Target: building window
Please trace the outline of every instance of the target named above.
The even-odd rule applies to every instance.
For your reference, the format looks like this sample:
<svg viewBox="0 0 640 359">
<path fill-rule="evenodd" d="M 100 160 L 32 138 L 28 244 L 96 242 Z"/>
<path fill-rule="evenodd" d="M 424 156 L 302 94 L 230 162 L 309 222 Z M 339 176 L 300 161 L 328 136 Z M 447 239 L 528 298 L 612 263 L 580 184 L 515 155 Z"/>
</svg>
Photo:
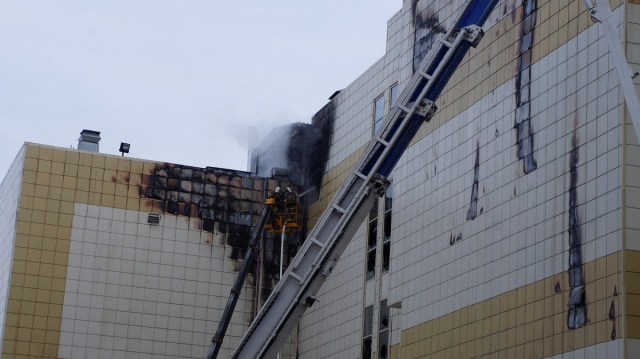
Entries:
<svg viewBox="0 0 640 359">
<path fill-rule="evenodd" d="M 378 359 L 387 359 L 389 356 L 389 335 L 390 325 L 389 308 L 387 305 L 387 301 L 386 299 L 380 302 L 379 323 L 378 350 Z"/>
<path fill-rule="evenodd" d="M 384 94 L 381 95 L 375 99 L 374 104 L 374 133 L 377 132 L 380 127 L 382 123 L 382 120 L 384 116 L 384 106 L 385 108 Z"/>
<path fill-rule="evenodd" d="M 396 105 L 397 100 L 399 93 L 399 87 L 397 83 L 393 85 L 392 85 L 390 89 L 390 106 L 392 107 Z"/>
<path fill-rule="evenodd" d="M 366 280 L 374 279 L 375 275 L 376 253 L 377 244 L 378 222 L 378 199 L 377 196 L 371 208 L 369 216 L 368 227 L 367 241 L 366 276 Z"/>
<path fill-rule="evenodd" d="M 365 359 L 371 359 L 372 349 L 372 343 L 373 321 L 373 306 L 367 306 L 364 311 L 363 326 L 364 324 L 363 333 L 362 358 Z"/>
<path fill-rule="evenodd" d="M 393 191 L 393 187 L 390 183 L 385 194 L 384 209 L 384 220 L 383 253 L 383 262 L 382 264 L 383 272 L 389 271 L 390 253 L 391 238 L 392 220 L 392 213 Z"/>
</svg>

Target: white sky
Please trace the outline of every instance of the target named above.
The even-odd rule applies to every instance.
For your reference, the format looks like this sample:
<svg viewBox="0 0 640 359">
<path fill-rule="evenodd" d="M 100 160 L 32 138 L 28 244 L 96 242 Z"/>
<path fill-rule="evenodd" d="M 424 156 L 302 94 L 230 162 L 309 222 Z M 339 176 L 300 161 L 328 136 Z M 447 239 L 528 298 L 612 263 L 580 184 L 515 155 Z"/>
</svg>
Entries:
<svg viewBox="0 0 640 359">
<path fill-rule="evenodd" d="M 248 126 L 258 126 L 263 133 L 276 125 L 300 121 L 309 122 L 312 115 L 323 106 L 334 91 L 345 87 L 385 53 L 386 21 L 403 6 L 401 0 L 258 1 L 132 0 L 91 1 L 81 0 L 5 0 L 0 3 L 0 166 L 0 183 L 24 141 L 75 148 L 80 131 L 85 128 L 101 132 L 100 152 L 117 155 L 120 142 L 132 143 L 129 156 L 203 167 L 207 166 L 246 169 Z"/>
</svg>

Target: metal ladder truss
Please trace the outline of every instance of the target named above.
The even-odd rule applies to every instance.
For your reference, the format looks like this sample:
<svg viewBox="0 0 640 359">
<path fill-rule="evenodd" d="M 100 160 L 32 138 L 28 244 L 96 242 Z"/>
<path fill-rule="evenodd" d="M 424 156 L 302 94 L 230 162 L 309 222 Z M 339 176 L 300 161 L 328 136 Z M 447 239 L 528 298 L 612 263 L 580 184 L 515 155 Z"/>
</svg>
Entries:
<svg viewBox="0 0 640 359">
<path fill-rule="evenodd" d="M 639 75 L 638 72 L 634 72 L 627 61 L 624 48 L 622 46 L 621 40 L 618 36 L 618 32 L 612 19 L 612 13 L 608 0 L 582 0 L 588 10 L 592 20 L 601 24 L 609 50 L 620 84 L 627 108 L 629 117 L 631 119 L 636 135 L 636 139 L 640 141 L 640 100 L 636 91 L 633 79 Z"/>
<path fill-rule="evenodd" d="M 272 358 L 276 356 L 294 326 L 298 322 L 304 311 L 316 301 L 315 295 L 336 264 L 340 256 L 368 213 L 376 195 L 383 195 L 388 184 L 386 178 L 390 173 L 424 121 L 429 121 L 436 111 L 435 102 L 471 46 L 475 47 L 483 34 L 481 28 L 496 5 L 497 0 L 471 0 L 454 26 L 435 43 L 399 97 L 398 103 L 385 117 L 381 127 L 354 168 L 353 172 L 343 184 L 308 236 L 301 249 L 256 317 L 232 358 Z"/>
</svg>

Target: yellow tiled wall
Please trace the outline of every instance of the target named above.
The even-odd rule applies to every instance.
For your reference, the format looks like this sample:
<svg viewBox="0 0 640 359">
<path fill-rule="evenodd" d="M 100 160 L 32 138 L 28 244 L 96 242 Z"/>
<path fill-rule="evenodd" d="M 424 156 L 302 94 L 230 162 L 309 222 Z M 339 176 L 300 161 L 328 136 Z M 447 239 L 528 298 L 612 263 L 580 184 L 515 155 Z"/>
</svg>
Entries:
<svg viewBox="0 0 640 359">
<path fill-rule="evenodd" d="M 67 165 L 67 151 L 43 148 L 33 145 L 27 145 L 16 235 L 3 347 L 3 355 L 13 355 L 17 358 L 22 357 L 56 357 L 64 296 L 73 208 L 73 200 L 69 198 L 75 191 L 70 185 L 76 179 L 70 173 L 72 169 L 71 164 Z"/>
<path fill-rule="evenodd" d="M 486 357 L 525 358 L 526 354 L 538 358 L 554 355 L 609 341 L 614 327 L 616 331 L 616 338 L 623 337 L 621 326 L 620 296 L 614 295 L 614 289 L 620 293 L 621 283 L 620 259 L 622 251 L 584 264 L 585 273 L 587 312 L 588 323 L 583 328 L 568 330 L 566 324 L 566 305 L 569 293 L 567 273 L 561 273 L 470 306 L 402 331 L 400 345 L 391 346 L 391 358 L 449 358 Z M 613 304 L 615 315 L 613 321 L 609 316 Z M 560 293 L 554 292 L 558 282 L 561 289 Z"/>
<path fill-rule="evenodd" d="M 69 258 L 77 259 L 77 253 L 70 255 L 73 220 L 79 215 L 74 212 L 79 204 L 134 211 L 166 213 L 167 202 L 144 197 L 144 189 L 153 182 L 152 176 L 159 167 L 166 168 L 168 164 L 134 159 L 27 143 L 24 148 L 25 153 L 16 229 L 16 237 L 8 295 L 7 310 L 1 349 L 3 358 L 17 358 L 38 357 L 55 358 L 70 347 L 64 343 L 65 336 L 60 334 L 65 321 L 69 322 L 68 315 L 63 319 L 63 310 L 69 310 L 69 303 L 65 303 L 65 291 L 74 292 L 67 280 L 69 266 L 78 269 L 78 264 L 69 263 Z M 224 247 L 217 252 L 221 273 L 224 265 Z M 194 223 L 195 231 L 201 230 L 200 222 L 187 219 L 188 224 Z M 274 188 L 282 183 L 269 179 L 268 188 Z M 242 292 L 249 298 L 254 298 L 248 289 Z M 204 339 L 193 345 L 199 350 Z M 199 214 L 195 210 L 188 213 L 195 217 Z M 213 243 L 208 236 L 204 243 Z M 208 261 L 213 257 L 204 256 Z M 235 336 L 230 333 L 228 340 Z M 199 331 L 198 336 L 205 335 Z"/>
<path fill-rule="evenodd" d="M 640 251 L 626 250 L 624 256 L 624 263 L 625 271 L 624 275 L 625 279 L 625 293 L 626 315 L 627 337 L 630 338 L 640 339 Z"/>
<path fill-rule="evenodd" d="M 623 252 L 617 252 L 584 264 L 588 324 L 572 331 L 567 329 L 568 278 L 564 272 L 528 285 L 403 331 L 400 344 L 390 346 L 390 358 L 482 357 L 525 357 L 525 353 L 538 357 L 558 354 L 609 341 L 614 337 L 640 338 L 640 303 L 640 266 L 626 267 L 623 281 L 621 266 Z M 505 17 L 489 29 L 477 49 L 471 50 L 438 101 L 439 112 L 430 123 L 424 125 L 414 140 L 414 144 L 516 75 L 521 14 L 522 8 L 518 7 L 513 16 Z M 592 25 L 581 0 L 539 0 L 534 38 L 533 62 L 540 60 Z M 311 209 L 311 226 L 347 176 L 366 147 L 362 147 L 346 159 L 326 172 L 323 178 L 320 199 Z M 635 263 L 640 263 L 639 252 L 624 253 L 626 264 L 628 256 L 633 256 Z M 624 1 L 612 0 L 611 9 L 619 7 Z M 558 281 L 562 290 L 558 295 L 553 290 Z M 626 307 L 628 317 L 621 316 Z"/>
<path fill-rule="evenodd" d="M 152 168 L 156 164 L 112 156 L 55 148 L 27 143 L 23 175 L 22 191 L 19 205 L 17 229 L 2 350 L 3 357 L 57 357 L 68 261 L 74 203 L 85 203 L 111 207 L 138 210 L 142 208 L 150 209 L 154 206 L 151 201 L 140 197 L 140 187 L 143 170 Z"/>
</svg>

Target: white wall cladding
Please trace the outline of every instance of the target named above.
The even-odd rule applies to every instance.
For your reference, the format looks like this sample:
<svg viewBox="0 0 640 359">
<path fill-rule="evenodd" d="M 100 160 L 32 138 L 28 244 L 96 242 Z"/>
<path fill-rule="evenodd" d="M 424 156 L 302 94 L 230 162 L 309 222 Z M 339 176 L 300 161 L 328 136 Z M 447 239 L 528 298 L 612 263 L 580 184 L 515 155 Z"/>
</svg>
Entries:
<svg viewBox="0 0 640 359">
<path fill-rule="evenodd" d="M 413 26 L 412 1 L 404 0 L 402 9 L 391 18 L 388 22 L 386 54 L 338 94 L 334 100 L 336 107 L 336 119 L 334 125 L 328 162 L 326 168 L 328 170 L 339 164 L 357 150 L 368 143 L 371 137 L 372 127 L 373 101 L 392 85 L 396 83 L 403 85 L 413 74 L 413 45 L 414 41 Z M 446 27 L 451 26 L 462 10 L 465 0 L 437 0 L 428 2 L 429 13 L 437 14 L 438 23 Z M 489 28 L 506 16 L 505 10 L 509 12 L 520 5 L 520 0 L 500 0 L 496 8 L 504 11 L 494 11 L 487 21 L 485 27 Z"/>
<path fill-rule="evenodd" d="M 318 300 L 305 314 L 300 321 L 299 330 L 299 342 L 298 353 L 300 358 L 356 358 L 360 356 L 360 345 L 362 338 L 362 308 L 364 280 L 364 253 L 365 247 L 364 226 L 362 226 L 349 244 L 335 268 L 317 296 Z"/>
<path fill-rule="evenodd" d="M 568 269 L 569 183 L 571 140 L 576 135 L 578 150 L 577 179 L 577 201 L 582 241 L 583 263 L 621 250 L 621 183 L 623 106 L 616 76 L 598 27 L 594 25 L 532 66 L 532 118 L 537 169 L 526 176 L 516 155 L 514 120 L 514 80 L 509 81 L 418 142 L 406 154 L 395 169 L 396 201 L 394 205 L 394 239 L 392 243 L 390 302 L 402 299 L 402 328 L 407 328 Z M 473 181 L 476 146 L 480 150 L 478 216 L 475 220 L 467 220 Z M 461 234 L 461 240 L 450 246 L 450 238 Z M 619 20 L 623 7 L 614 12 Z"/>
<path fill-rule="evenodd" d="M 370 305 L 374 300 L 372 281 L 365 283 L 365 226 L 362 226 L 348 246 L 330 277 L 318 293 L 318 302 L 304 314 L 300 322 L 298 355 L 302 358 L 348 358 L 361 357 L 363 301 Z M 347 87 L 334 99 L 336 107 L 336 118 L 333 129 L 327 171 L 339 164 L 371 140 L 373 119 L 373 101 L 397 82 L 401 87 L 413 73 L 413 16 L 411 12 L 411 1 L 404 1 L 403 8 L 388 21 L 387 53 Z M 429 7 L 438 12 L 438 17 L 445 25 L 452 23 L 464 1 L 437 0 L 430 3 Z M 511 10 L 518 5 L 517 0 L 501 0 L 499 7 Z M 495 12 L 486 23 L 490 27 L 506 15 L 501 12 Z M 392 324 L 391 342 L 399 341 L 399 325 Z M 386 297 L 389 276 L 384 274 L 381 292 Z M 404 241 L 403 233 L 394 228 L 393 241 Z M 403 206 L 394 200 L 394 222 L 399 220 L 395 210 Z M 399 322 L 398 310 L 392 310 L 392 323 Z M 402 178 L 397 169 L 394 173 L 393 178 Z M 405 213 L 401 216 L 413 215 L 417 221 L 416 213 Z M 421 155 L 432 150 L 421 148 Z M 388 96 L 385 105 L 385 111 L 389 110 Z M 377 324 L 377 311 L 374 317 L 374 328 Z M 414 145 L 409 151 L 418 151 Z M 374 343 L 377 334 L 374 329 Z"/>
<path fill-rule="evenodd" d="M 640 251 L 640 222 L 636 220 L 640 215 L 640 143 L 637 138 L 636 131 L 628 118 L 625 128 L 626 153 L 625 154 L 625 190 L 627 194 L 626 199 L 626 233 L 625 240 L 627 249 Z M 630 3 L 626 5 L 628 9 L 627 14 L 627 58 L 635 72 L 640 72 L 640 4 L 632 4 Z M 636 91 L 640 94 L 640 76 L 635 78 Z"/>
<path fill-rule="evenodd" d="M 113 358 L 185 358 L 204 357 L 218 322 L 235 276 L 234 260 L 229 259 L 231 247 L 221 245 L 215 238 L 213 245 L 206 243 L 211 233 L 201 231 L 189 225 L 189 219 L 170 215 L 163 215 L 159 226 L 147 225 L 147 213 L 80 204 L 75 204 L 60 340 L 59 357 L 66 358 L 104 357 Z M 245 285 L 228 330 L 220 356 L 230 356 L 230 348 L 235 346 L 248 326 L 253 304 L 253 289 Z"/>
<path fill-rule="evenodd" d="M 3 339 L 4 337 L 5 319 L 8 300 L 11 270 L 16 231 L 19 201 L 21 191 L 22 175 L 22 171 L 24 163 L 25 150 L 24 147 L 19 152 L 4 178 L 0 184 L 0 200 L 4 205 L 0 207 L 0 354 L 2 351 Z"/>
<path fill-rule="evenodd" d="M 574 136 L 578 155 L 576 190 L 577 206 L 583 263 L 621 250 L 622 172 L 624 134 L 622 125 L 624 110 L 616 76 L 600 28 L 596 23 L 531 66 L 531 119 L 537 169 L 526 175 L 516 152 L 515 108 L 516 78 L 512 78 L 409 148 L 394 170 L 394 198 L 391 264 L 388 299 L 389 303 L 402 301 L 402 309 L 392 309 L 391 345 L 399 343 L 402 330 L 568 269 L 570 189 L 570 160 Z M 365 293 L 365 231 L 361 228 L 319 294 L 319 301 L 301 320 L 299 353 L 301 358 L 330 357 L 360 357 L 362 337 L 362 311 Z M 411 26 L 411 1 L 405 1 L 403 10 L 389 22 L 388 49 L 394 49 L 339 94 L 335 101 L 337 117 L 333 132 L 328 171 L 370 140 L 374 99 L 397 80 L 402 84 L 411 74 L 413 36 Z M 455 8 L 462 3 L 437 0 L 431 4 L 444 24 L 457 14 Z M 477 218 L 467 220 L 475 171 L 476 150 L 479 156 Z M 522 1 L 501 1 L 485 27 L 492 26 Z M 625 7 L 621 6 L 614 12 L 617 24 L 621 24 Z M 619 347 L 609 344 L 601 348 L 612 353 Z M 461 239 L 450 245 L 451 237 Z"/>
</svg>

